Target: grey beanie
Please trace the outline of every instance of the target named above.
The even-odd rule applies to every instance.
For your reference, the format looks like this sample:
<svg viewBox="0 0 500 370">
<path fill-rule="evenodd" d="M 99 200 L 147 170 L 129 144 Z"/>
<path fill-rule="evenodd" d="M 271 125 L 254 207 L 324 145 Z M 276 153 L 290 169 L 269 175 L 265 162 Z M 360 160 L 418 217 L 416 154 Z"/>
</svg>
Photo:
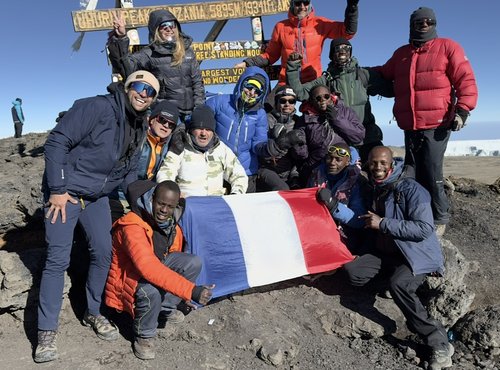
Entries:
<svg viewBox="0 0 500 370">
<path fill-rule="evenodd" d="M 423 19 L 427 18 L 436 21 L 436 16 L 433 10 L 433 9 L 426 7 L 420 7 L 411 14 L 410 19 L 410 26 L 412 25 L 414 21 Z"/>
</svg>

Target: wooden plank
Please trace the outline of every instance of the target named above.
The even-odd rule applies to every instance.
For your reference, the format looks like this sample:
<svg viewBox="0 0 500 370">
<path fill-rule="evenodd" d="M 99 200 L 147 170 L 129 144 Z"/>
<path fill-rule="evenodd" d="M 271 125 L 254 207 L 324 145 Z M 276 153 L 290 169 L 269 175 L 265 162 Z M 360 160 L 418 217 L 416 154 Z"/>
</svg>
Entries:
<svg viewBox="0 0 500 370">
<path fill-rule="evenodd" d="M 106 30 L 113 28 L 113 20 L 117 12 L 121 12 L 128 28 L 146 27 L 148 22 L 149 13 L 155 10 L 162 9 L 168 10 L 182 23 L 213 21 L 269 15 L 275 14 L 288 11 L 290 2 L 286 0 L 233 0 L 231 1 L 221 1 L 171 5 L 167 6 L 139 7 L 120 9 L 96 10 L 91 11 L 81 10 L 72 12 L 73 25 L 75 32 Z"/>
<path fill-rule="evenodd" d="M 236 83 L 242 74 L 245 70 L 245 68 L 221 68 L 219 69 L 206 69 L 201 71 L 203 79 L 205 85 L 228 84 L 232 84 Z M 274 66 L 269 66 L 263 69 L 269 74 L 270 80 L 278 80 L 279 74 L 281 67 L 280 65 L 272 65 Z"/>
<path fill-rule="evenodd" d="M 219 59 L 245 58 L 260 55 L 262 48 L 262 42 L 246 40 L 241 40 L 237 41 L 224 41 L 202 42 L 193 42 L 191 46 L 198 61 Z M 132 53 L 136 52 L 148 45 L 131 45 L 129 51 Z"/>
</svg>

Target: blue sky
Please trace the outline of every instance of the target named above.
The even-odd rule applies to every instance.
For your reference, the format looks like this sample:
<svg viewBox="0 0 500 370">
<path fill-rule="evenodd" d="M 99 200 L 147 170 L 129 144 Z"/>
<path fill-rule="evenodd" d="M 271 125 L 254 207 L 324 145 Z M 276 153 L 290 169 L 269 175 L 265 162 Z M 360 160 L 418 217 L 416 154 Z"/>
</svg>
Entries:
<svg viewBox="0 0 500 370">
<path fill-rule="evenodd" d="M 10 111 L 12 101 L 17 97 L 22 97 L 26 121 L 24 132 L 43 132 L 52 128 L 58 112 L 70 108 L 75 99 L 104 93 L 110 81 L 111 70 L 107 63 L 105 52 L 106 30 L 86 33 L 80 52 L 72 53 L 71 46 L 79 34 L 73 31 L 71 11 L 79 10 L 79 0 L 58 1 L 3 1 L 0 16 L 0 28 L 4 38 L 2 64 L 4 69 L 3 78 L 8 84 L 0 91 L 0 138 L 12 136 L 14 131 Z M 409 16 L 418 6 L 429 6 L 435 10 L 438 22 L 437 29 L 439 36 L 452 38 L 463 46 L 472 64 L 479 87 L 479 102 L 468 121 L 469 125 L 462 132 L 453 135 L 451 139 L 500 139 L 499 99 L 500 75 L 498 65 L 500 58 L 500 20 L 500 1 L 478 0 L 473 2 L 465 0 L 416 1 L 412 0 L 360 0 L 360 16 L 358 33 L 352 41 L 353 53 L 362 65 L 371 66 L 384 63 L 400 45 L 407 43 Z M 402 135 L 395 122 L 389 123 L 392 117 L 392 99 L 372 99 L 374 113 L 385 134 L 387 144 L 402 145 Z M 251 39 L 250 19 L 230 20 L 218 39 L 225 41 Z M 312 0 L 316 14 L 337 20 L 343 20 L 346 0 Z M 202 41 L 214 22 L 183 24 L 183 31 L 193 37 L 195 41 Z M 286 17 L 285 13 L 263 17 L 264 36 L 269 39 L 274 23 Z M 234 59 L 215 62 L 207 61 L 202 64 L 203 68 L 229 67 L 240 61 Z M 134 0 L 134 6 L 164 5 L 168 2 L 149 0 Z M 213 85 L 207 88 L 213 92 L 231 92 L 234 86 Z M 99 0 L 97 9 L 108 9 L 114 6 L 116 0 Z M 323 54 L 323 68 L 327 67 L 329 44 L 327 40 Z M 139 30 L 142 43 L 147 41 L 147 32 L 145 28 Z M 197 1 L 174 0 L 175 4 L 192 3 Z"/>
</svg>

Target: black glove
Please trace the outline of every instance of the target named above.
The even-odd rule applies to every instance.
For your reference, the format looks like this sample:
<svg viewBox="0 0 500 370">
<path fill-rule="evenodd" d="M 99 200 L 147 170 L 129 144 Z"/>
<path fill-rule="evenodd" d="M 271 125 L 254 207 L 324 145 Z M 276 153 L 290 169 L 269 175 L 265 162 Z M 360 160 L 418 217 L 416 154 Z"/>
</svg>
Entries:
<svg viewBox="0 0 500 370">
<path fill-rule="evenodd" d="M 197 303 L 202 304 L 204 305 L 208 303 L 212 296 L 212 291 L 211 287 L 203 286 L 195 286 L 192 291 L 192 295 L 191 299 Z M 207 292 L 203 298 L 203 294 L 206 290 Z"/>
<path fill-rule="evenodd" d="M 334 104 L 328 104 L 325 111 L 328 120 L 335 120 L 337 117 L 337 110 Z"/>
<path fill-rule="evenodd" d="M 452 123 L 452 130 L 454 131 L 458 131 L 465 127 L 467 118 L 469 114 L 469 112 L 463 109 L 457 107 L 456 112 L 454 119 Z"/>
<path fill-rule="evenodd" d="M 332 212 L 336 211 L 338 204 L 338 199 L 334 198 L 330 190 L 326 188 L 321 188 L 317 191 L 316 196 L 317 200 L 322 203 L 325 204 L 329 211 Z"/>
<path fill-rule="evenodd" d="M 304 145 L 305 143 L 304 136 L 302 135 L 300 130 L 292 130 L 285 134 L 280 135 L 276 140 L 276 145 L 282 150 L 287 150 L 294 146 L 299 145 Z"/>
<path fill-rule="evenodd" d="M 358 26 L 358 19 L 359 15 L 358 8 L 358 0 L 347 0 L 347 5 L 345 11 L 344 24 L 347 34 L 353 35 L 357 32 Z"/>
<path fill-rule="evenodd" d="M 55 122 L 57 123 L 63 118 L 67 111 L 63 111 L 58 113 L 58 117 L 56 117 Z"/>
<path fill-rule="evenodd" d="M 169 146 L 169 151 L 172 151 L 174 154 L 179 155 L 184 150 L 185 144 L 187 140 L 186 137 L 186 133 L 184 129 L 178 127 L 172 134 L 172 135 Z"/>
</svg>

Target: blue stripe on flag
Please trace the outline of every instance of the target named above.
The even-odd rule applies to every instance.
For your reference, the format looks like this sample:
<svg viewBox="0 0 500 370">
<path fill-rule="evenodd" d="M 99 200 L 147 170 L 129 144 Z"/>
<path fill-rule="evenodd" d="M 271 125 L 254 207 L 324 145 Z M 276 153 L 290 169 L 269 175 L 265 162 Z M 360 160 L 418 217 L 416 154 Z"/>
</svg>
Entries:
<svg viewBox="0 0 500 370">
<path fill-rule="evenodd" d="M 193 196 L 187 198 L 185 211 L 180 222 L 187 244 L 185 251 L 200 256 L 204 266 L 211 266 L 209 271 L 203 266 L 196 284 L 201 285 L 216 284 L 213 294 L 214 298 L 222 296 L 249 288 L 243 252 L 237 227 L 232 211 L 222 197 L 210 196 Z"/>
</svg>

